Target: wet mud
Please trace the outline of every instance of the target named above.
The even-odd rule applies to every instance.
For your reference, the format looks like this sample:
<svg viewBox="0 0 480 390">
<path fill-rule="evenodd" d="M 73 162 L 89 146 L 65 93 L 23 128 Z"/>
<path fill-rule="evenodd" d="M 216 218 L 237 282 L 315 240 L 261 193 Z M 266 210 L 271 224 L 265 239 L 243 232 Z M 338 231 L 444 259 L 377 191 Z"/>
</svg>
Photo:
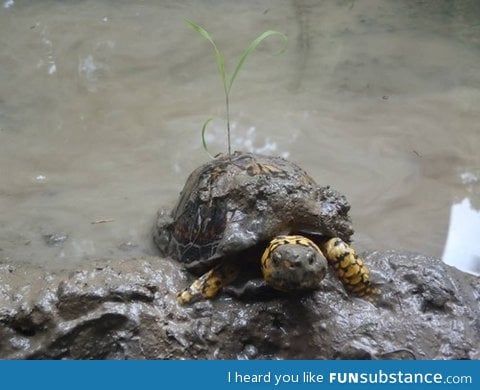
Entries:
<svg viewBox="0 0 480 390">
<path fill-rule="evenodd" d="M 329 273 L 319 291 L 309 295 L 276 297 L 262 301 L 240 301 L 223 294 L 215 300 L 198 302 L 190 306 L 179 306 L 174 294 L 191 280 L 178 264 L 168 259 L 153 257 L 123 260 L 98 261 L 72 271 L 49 272 L 29 265 L 0 264 L 0 358 L 9 359 L 323 359 L 480 359 L 480 279 L 451 267 L 436 259 L 416 254 L 388 251 L 370 253 L 366 258 L 375 281 L 382 290 L 382 295 L 375 303 L 349 296 L 334 276 Z"/>
</svg>

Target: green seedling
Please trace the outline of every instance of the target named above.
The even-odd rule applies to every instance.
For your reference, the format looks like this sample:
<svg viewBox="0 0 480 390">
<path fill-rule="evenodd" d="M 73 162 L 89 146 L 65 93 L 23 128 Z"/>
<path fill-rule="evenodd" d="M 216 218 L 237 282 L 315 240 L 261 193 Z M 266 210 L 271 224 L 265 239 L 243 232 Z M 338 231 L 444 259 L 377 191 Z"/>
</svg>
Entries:
<svg viewBox="0 0 480 390">
<path fill-rule="evenodd" d="M 285 50 L 287 42 L 287 37 L 285 34 L 275 31 L 270 30 L 266 31 L 253 40 L 245 50 L 241 56 L 230 78 L 227 72 L 224 55 L 222 53 L 217 47 L 209 32 L 194 22 L 187 19 L 187 24 L 204 38 L 212 45 L 215 52 L 216 64 L 223 83 L 224 91 L 225 95 L 226 115 L 227 154 L 231 155 L 230 121 L 230 94 L 233 83 L 237 77 L 240 70 L 248 57 L 258 46 L 261 42 L 270 37 L 276 35 L 280 36 L 283 40 L 284 44 L 283 48 L 277 54 L 281 53 Z M 211 156 L 208 150 L 205 137 L 207 125 L 214 119 L 209 117 L 204 123 L 201 130 L 202 144 L 206 152 Z"/>
</svg>

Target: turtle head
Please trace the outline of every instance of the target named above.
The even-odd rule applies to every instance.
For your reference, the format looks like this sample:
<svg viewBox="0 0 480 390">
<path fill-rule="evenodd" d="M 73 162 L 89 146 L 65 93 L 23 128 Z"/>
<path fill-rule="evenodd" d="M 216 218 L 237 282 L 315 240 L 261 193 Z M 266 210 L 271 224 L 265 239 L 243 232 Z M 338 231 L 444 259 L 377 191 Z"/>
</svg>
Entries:
<svg viewBox="0 0 480 390">
<path fill-rule="evenodd" d="M 261 265 L 263 276 L 267 284 L 275 289 L 282 291 L 291 291 L 317 289 L 326 274 L 327 266 L 327 262 L 318 247 L 310 240 L 302 236 L 279 236 L 270 242 L 269 246 L 264 252 Z"/>
</svg>

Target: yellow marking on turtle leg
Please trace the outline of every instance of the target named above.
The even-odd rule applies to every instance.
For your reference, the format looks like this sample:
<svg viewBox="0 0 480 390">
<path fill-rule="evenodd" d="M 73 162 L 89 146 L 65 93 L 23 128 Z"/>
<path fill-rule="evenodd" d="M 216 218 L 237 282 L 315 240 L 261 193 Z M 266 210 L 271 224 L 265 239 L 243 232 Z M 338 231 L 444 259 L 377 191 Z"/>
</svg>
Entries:
<svg viewBox="0 0 480 390">
<path fill-rule="evenodd" d="M 346 289 L 350 292 L 358 296 L 365 296 L 370 299 L 380 294 L 380 290 L 371 286 L 369 271 L 363 259 L 356 254 L 354 249 L 339 238 L 332 238 L 322 245 L 322 251 L 328 261 L 335 269 L 337 275 Z"/>
<path fill-rule="evenodd" d="M 215 297 L 221 289 L 224 286 L 236 279 L 240 270 L 238 264 L 234 263 L 229 263 L 227 264 L 220 264 L 198 278 L 188 287 L 177 294 L 177 301 L 181 304 L 187 304 L 202 299 L 209 299 Z"/>
</svg>

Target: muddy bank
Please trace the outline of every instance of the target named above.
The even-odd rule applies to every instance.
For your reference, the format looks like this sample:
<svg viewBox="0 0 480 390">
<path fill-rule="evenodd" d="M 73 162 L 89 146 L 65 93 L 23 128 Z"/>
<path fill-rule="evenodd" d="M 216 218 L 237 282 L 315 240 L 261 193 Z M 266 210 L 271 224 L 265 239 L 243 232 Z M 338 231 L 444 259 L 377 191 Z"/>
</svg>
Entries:
<svg viewBox="0 0 480 390">
<path fill-rule="evenodd" d="M 382 298 L 375 304 L 348 296 L 335 278 L 329 274 L 321 290 L 308 296 L 276 298 L 268 301 L 254 302 L 239 301 L 223 294 L 218 300 L 197 303 L 190 307 L 179 307 L 175 300 L 175 291 L 187 284 L 189 277 L 176 263 L 156 257 L 110 261 L 100 261 L 73 272 L 47 272 L 32 266 L 0 264 L 0 358 L 17 359 L 33 358 L 104 359 L 198 359 L 260 359 L 264 358 L 321 359 L 480 359 L 480 279 L 461 272 L 435 259 L 419 255 L 389 251 L 370 253 L 366 259 L 383 291 Z"/>
</svg>

